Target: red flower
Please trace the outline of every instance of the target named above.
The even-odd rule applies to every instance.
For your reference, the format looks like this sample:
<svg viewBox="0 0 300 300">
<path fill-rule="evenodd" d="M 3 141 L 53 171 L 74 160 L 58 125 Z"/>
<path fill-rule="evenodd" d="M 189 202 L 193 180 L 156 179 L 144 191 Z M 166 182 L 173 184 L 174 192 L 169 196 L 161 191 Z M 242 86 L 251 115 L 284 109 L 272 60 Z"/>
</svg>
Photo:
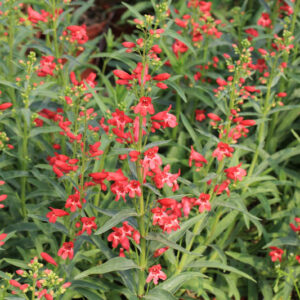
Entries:
<svg viewBox="0 0 300 300">
<path fill-rule="evenodd" d="M 183 211 L 185 217 L 188 217 L 190 212 L 192 208 L 195 204 L 196 200 L 196 198 L 193 198 L 187 197 L 186 196 L 181 199 L 181 203 Z"/>
<path fill-rule="evenodd" d="M 7 234 L 3 233 L 1 234 L 0 235 L 0 246 L 4 245 L 6 243 L 3 241 L 7 236 Z"/>
<path fill-rule="evenodd" d="M 201 193 L 198 198 L 195 202 L 194 205 L 200 206 L 199 207 L 199 212 L 210 211 L 211 209 L 211 204 L 209 203 L 210 197 L 210 195 L 209 194 Z"/>
<path fill-rule="evenodd" d="M 281 92 L 276 95 L 280 98 L 288 96 L 287 95 L 287 93 L 283 92 Z"/>
<path fill-rule="evenodd" d="M 80 209 L 82 208 L 82 204 L 80 200 L 80 195 L 79 191 L 76 191 L 74 194 L 70 195 L 69 196 L 66 201 L 65 207 L 70 209 L 71 212 L 74 212 L 78 209 L 76 208 Z M 82 199 L 82 202 L 84 203 L 87 201 L 84 199 Z"/>
<path fill-rule="evenodd" d="M 168 73 L 161 73 L 163 74 L 159 74 L 153 77 L 153 80 L 159 81 L 163 81 L 169 79 L 171 75 Z"/>
<path fill-rule="evenodd" d="M 268 13 L 262 13 L 262 14 L 257 23 L 259 25 L 263 27 L 270 27 L 272 26 L 272 22 Z"/>
<path fill-rule="evenodd" d="M 39 21 L 46 22 L 47 22 L 47 17 L 49 14 L 43 10 L 41 10 L 42 14 L 34 10 L 33 10 L 31 6 L 28 6 L 27 11 L 28 15 L 28 19 L 31 23 L 35 24 L 39 22 Z"/>
<path fill-rule="evenodd" d="M 183 28 L 186 28 L 188 24 L 188 21 L 186 21 L 176 18 L 175 21 L 176 25 Z"/>
<path fill-rule="evenodd" d="M 82 230 L 78 233 L 79 235 L 84 233 L 86 231 L 88 235 L 91 235 L 92 233 L 92 229 L 97 229 L 97 226 L 95 222 L 93 221 L 97 218 L 95 217 L 82 217 L 81 220 L 83 227 L 82 225 Z"/>
<path fill-rule="evenodd" d="M 295 232 L 300 232 L 300 218 L 297 217 L 295 218 L 294 219 L 297 224 L 297 228 L 293 223 L 290 223 L 290 225 L 291 229 Z"/>
<path fill-rule="evenodd" d="M 217 148 L 213 151 L 212 155 L 213 157 L 217 157 L 218 162 L 219 161 L 223 160 L 223 159 L 225 156 L 230 157 L 232 156 L 232 152 L 235 150 L 227 144 L 222 142 L 219 142 Z"/>
<path fill-rule="evenodd" d="M 176 39 L 172 46 L 172 49 L 177 58 L 178 58 L 178 53 L 183 53 L 187 51 L 189 50 L 187 49 L 189 49 L 187 45 L 180 41 Z"/>
<path fill-rule="evenodd" d="M 141 196 L 141 190 L 139 181 L 135 180 L 131 180 L 127 185 L 125 188 L 127 194 L 128 193 L 129 193 L 129 197 L 133 198 L 137 196 Z"/>
<path fill-rule="evenodd" d="M 202 155 L 196 151 L 194 149 L 192 145 L 191 147 L 191 153 L 189 159 L 189 164 L 190 168 L 192 166 L 192 162 L 195 161 L 195 166 L 198 167 L 202 167 L 204 162 L 205 163 L 207 164 L 207 160 L 205 159 L 203 155 Z"/>
<path fill-rule="evenodd" d="M 108 123 L 109 124 L 115 126 L 119 129 L 123 131 L 124 130 L 126 125 L 134 122 L 133 121 L 133 120 L 124 113 L 125 112 L 118 109 L 116 109 L 116 111 L 112 113 L 112 118 L 107 121 Z"/>
<path fill-rule="evenodd" d="M 180 169 L 177 174 L 176 172 L 175 174 L 169 173 L 171 167 L 169 166 L 171 165 L 166 165 L 162 171 L 158 168 L 154 170 L 155 174 L 155 175 L 153 178 L 153 180 L 157 188 L 162 189 L 165 183 L 170 187 L 172 187 L 172 191 L 174 192 L 175 191 L 179 188 L 177 181 L 177 180 L 180 175 Z"/>
<path fill-rule="evenodd" d="M 163 128 L 170 127 L 168 128 L 173 128 L 177 126 L 178 125 L 177 120 L 175 115 L 169 113 L 170 109 L 171 111 L 172 106 L 170 105 L 166 111 L 162 111 L 158 113 L 151 117 L 152 124 L 151 131 L 154 132 L 162 126 Z"/>
<path fill-rule="evenodd" d="M 103 151 L 99 149 L 97 149 L 101 146 L 101 142 L 99 142 L 101 141 L 97 142 L 91 145 L 89 145 L 89 151 L 90 157 L 95 157 L 103 154 Z"/>
<path fill-rule="evenodd" d="M 13 104 L 9 102 L 4 103 L 0 104 L 0 110 L 2 111 L 7 109 L 11 107 Z"/>
<path fill-rule="evenodd" d="M 92 177 L 92 178 L 95 183 L 100 185 L 102 190 L 105 191 L 107 190 L 107 186 L 104 184 L 104 180 L 107 178 L 108 174 L 109 173 L 104 170 L 103 171 L 94 173 L 90 173 L 89 176 Z"/>
<path fill-rule="evenodd" d="M 57 266 L 57 264 L 55 260 L 48 254 L 44 252 L 43 252 L 40 254 L 43 259 L 49 263 L 55 266 Z"/>
<path fill-rule="evenodd" d="M 206 119 L 205 112 L 205 110 L 198 110 L 198 109 L 195 111 L 196 115 L 196 120 L 200 122 L 201 122 Z"/>
<path fill-rule="evenodd" d="M 9 284 L 15 287 L 20 288 L 21 286 L 21 285 L 18 281 L 11 279 L 9 282 Z"/>
<path fill-rule="evenodd" d="M 122 70 L 117 69 L 113 71 L 113 74 L 117 77 L 124 80 L 132 80 L 133 78 L 133 76 Z"/>
<path fill-rule="evenodd" d="M 221 87 L 227 86 L 227 81 L 221 78 L 217 78 L 216 83 L 217 81 L 217 84 Z"/>
<path fill-rule="evenodd" d="M 164 208 L 157 207 L 151 210 L 153 214 L 153 225 L 154 225 L 158 224 L 162 230 L 167 232 L 169 234 L 173 230 L 175 231 L 180 228 L 178 220 L 178 216 L 174 213 L 169 215 L 165 212 L 166 208 L 166 206 L 162 207 Z M 161 202 L 164 200 L 172 200 L 176 202 L 176 200 L 167 198 L 163 199 L 159 201 Z M 171 204 L 171 206 L 176 207 Z M 173 210 L 169 211 L 172 212 L 172 211 Z"/>
<path fill-rule="evenodd" d="M 226 191 L 227 195 L 230 196 L 230 192 L 228 187 L 230 183 L 230 180 L 228 179 L 224 180 L 220 185 L 216 185 L 214 189 L 214 192 L 218 195 L 222 194 L 224 192 L 222 191 Z"/>
<path fill-rule="evenodd" d="M 126 41 L 121 44 L 126 48 L 133 48 L 137 45 L 135 43 L 131 42 L 126 42 Z"/>
<path fill-rule="evenodd" d="M 228 179 L 231 179 L 235 181 L 236 182 L 237 180 L 242 181 L 243 177 L 245 177 L 247 174 L 247 172 L 243 169 L 239 167 L 243 164 L 241 162 L 239 165 L 225 169 L 224 172 L 225 172 Z"/>
<path fill-rule="evenodd" d="M 165 273 L 161 271 L 162 268 L 160 264 L 152 266 L 148 269 L 149 273 L 149 274 L 146 280 L 147 283 L 151 282 L 153 279 L 154 284 L 157 285 L 159 279 L 164 280 L 166 280 L 167 277 Z"/>
<path fill-rule="evenodd" d="M 248 28 L 250 29 L 246 29 L 245 32 L 245 33 L 249 34 L 248 39 L 250 41 L 252 41 L 253 37 L 258 37 L 259 35 L 258 31 L 253 28 Z"/>
<path fill-rule="evenodd" d="M 48 207 L 52 210 L 51 211 L 47 213 L 46 217 L 48 218 L 50 223 L 55 223 L 57 218 L 58 217 L 62 217 L 68 215 L 69 215 L 69 213 L 61 209 L 57 209 L 50 207 Z"/>
<path fill-rule="evenodd" d="M 130 151 L 129 153 L 130 159 L 131 157 L 130 161 L 134 162 L 137 161 L 138 157 L 139 159 L 140 152 L 138 151 L 132 150 L 134 151 Z"/>
<path fill-rule="evenodd" d="M 160 157 L 157 153 L 159 149 L 158 146 L 156 146 L 152 148 L 145 151 L 144 154 L 144 158 L 142 164 L 145 169 L 151 168 L 149 169 L 153 170 L 162 165 L 162 161 Z"/>
<path fill-rule="evenodd" d="M 117 181 L 111 185 L 111 189 L 112 193 L 116 195 L 115 201 L 120 201 L 118 200 L 122 197 L 124 201 L 125 202 L 126 202 L 126 198 L 128 182 L 126 177 L 126 181 Z"/>
<path fill-rule="evenodd" d="M 284 249 L 283 251 L 282 249 L 272 246 L 270 247 L 269 248 L 274 251 L 271 251 L 269 254 L 271 258 L 271 259 L 274 263 L 277 259 L 278 260 L 281 262 L 283 253 L 284 253 Z"/>
<path fill-rule="evenodd" d="M 118 228 L 117 227 L 113 227 L 114 232 L 110 233 L 108 237 L 108 241 L 112 243 L 112 247 L 115 248 L 120 244 L 125 250 L 129 251 L 130 247 L 130 243 L 128 237 L 132 237 L 134 241 L 138 244 L 140 243 L 140 233 L 131 226 L 130 225 L 129 226 L 127 221 L 124 221 L 122 227 Z M 122 252 L 120 249 L 120 254 L 122 254 Z"/>
<path fill-rule="evenodd" d="M 67 259 L 68 256 L 70 260 L 73 258 L 74 254 L 74 243 L 72 242 L 64 242 L 62 246 L 58 251 L 58 256 L 61 256 L 63 260 Z"/>
<path fill-rule="evenodd" d="M 40 77 L 45 77 L 48 75 L 52 76 L 54 75 L 53 72 L 56 66 L 56 64 L 57 63 L 53 62 L 55 58 L 53 57 L 55 56 L 42 56 L 42 58 L 40 62 L 40 67 L 37 71 L 37 75 Z"/>
<path fill-rule="evenodd" d="M 141 97 L 139 102 L 134 108 L 134 113 L 137 114 L 139 113 L 140 115 L 145 117 L 148 113 L 152 115 L 153 114 L 155 113 L 154 107 L 153 106 L 151 97 Z"/>
<path fill-rule="evenodd" d="M 165 248 L 160 248 L 155 251 L 154 253 L 154 257 L 158 257 L 168 250 L 170 248 L 168 247 L 163 247 Z"/>
<path fill-rule="evenodd" d="M 68 29 L 71 35 L 70 40 L 72 43 L 76 42 L 79 44 L 83 44 L 87 42 L 88 40 L 88 36 L 86 30 L 86 26 L 85 24 L 80 26 L 76 25 L 72 25 L 67 27 L 67 31 Z"/>
<path fill-rule="evenodd" d="M 214 121 L 221 121 L 222 119 L 217 115 L 213 113 L 209 113 L 207 114 L 208 118 L 209 118 Z"/>
</svg>

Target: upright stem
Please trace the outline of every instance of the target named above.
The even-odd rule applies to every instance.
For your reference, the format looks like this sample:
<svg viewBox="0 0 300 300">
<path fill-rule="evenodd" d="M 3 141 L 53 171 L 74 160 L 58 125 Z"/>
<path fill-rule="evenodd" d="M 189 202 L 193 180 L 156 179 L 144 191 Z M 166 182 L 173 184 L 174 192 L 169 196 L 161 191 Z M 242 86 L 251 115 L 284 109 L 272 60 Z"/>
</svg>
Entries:
<svg viewBox="0 0 300 300">
<path fill-rule="evenodd" d="M 236 98 L 236 84 L 238 83 L 239 77 L 239 71 L 238 68 L 235 72 L 230 94 L 230 99 L 228 109 L 228 116 L 230 116 L 231 112 L 231 111 L 234 107 Z M 211 203 L 214 199 L 216 195 L 214 192 L 214 187 L 216 183 L 217 178 L 220 176 L 223 170 L 225 164 L 224 159 L 219 163 L 219 165 L 216 174 L 216 178 L 211 185 L 209 193 L 210 197 L 211 197 L 210 201 Z M 193 230 L 193 236 L 190 241 L 186 248 L 187 251 L 190 251 L 192 247 L 199 230 L 201 227 L 203 220 L 199 220 L 196 224 Z M 175 272 L 175 274 L 179 274 L 183 269 L 189 256 L 187 253 L 184 253 L 177 268 Z M 231 125 L 231 121 L 228 117 L 227 122 L 225 129 L 225 137 L 224 142 L 227 143 L 229 139 L 229 133 Z M 216 227 L 218 219 L 217 219 L 213 227 L 213 232 L 216 228 Z M 211 159 L 209 162 L 209 166 L 211 165 L 213 160 Z M 207 171 L 208 173 L 208 168 Z"/>
<path fill-rule="evenodd" d="M 9 34 L 8 38 L 9 50 L 8 65 L 9 73 L 9 77 L 12 82 L 14 81 L 14 75 L 15 75 L 13 62 L 14 58 L 14 47 L 15 25 L 15 17 L 14 10 L 15 9 L 11 8 L 9 16 Z M 16 108 L 15 90 L 12 86 L 10 89 L 9 87 L 9 92 L 11 99 L 14 108 Z"/>
<path fill-rule="evenodd" d="M 136 163 L 137 174 L 138 180 L 140 184 L 141 190 L 141 195 L 138 200 L 139 206 L 139 211 L 138 224 L 141 237 L 140 248 L 141 249 L 140 253 L 139 266 L 140 266 L 138 288 L 138 296 L 143 296 L 145 291 L 145 270 L 147 266 L 146 247 L 146 242 L 145 235 L 146 237 L 145 222 L 145 208 L 143 192 L 143 183 L 144 179 L 143 168 L 139 159 Z M 144 152 L 143 151 L 143 118 L 140 114 L 139 119 L 139 134 L 137 146 L 140 153 Z M 147 62 L 146 61 L 146 46 L 144 46 L 143 52 L 142 63 L 143 67 L 141 77 L 141 91 L 140 96 L 143 97 L 145 92 L 144 81 L 144 71 L 146 67 Z"/>
<path fill-rule="evenodd" d="M 22 158 L 21 169 L 23 172 L 27 171 L 28 167 L 28 128 L 27 121 L 24 117 L 24 125 L 23 123 L 24 129 L 23 133 L 22 152 Z M 26 192 L 27 176 L 25 175 L 23 175 L 21 179 L 21 203 L 22 213 L 25 219 L 27 218 L 26 205 Z"/>
<path fill-rule="evenodd" d="M 264 102 L 263 107 L 263 119 L 265 119 L 270 109 L 269 100 L 270 99 L 272 83 L 274 78 L 278 59 L 278 56 L 275 57 L 270 76 L 267 87 L 267 91 Z M 257 162 L 258 156 L 263 143 L 264 138 L 265 122 L 264 120 L 259 126 L 258 139 L 258 144 L 253 158 L 248 172 L 248 177 L 251 177 L 252 175 Z M 247 187 L 245 187 L 243 191 L 243 193 L 244 193 Z"/>
<path fill-rule="evenodd" d="M 145 219 L 144 221 L 145 211 L 143 193 L 143 175 L 142 166 L 139 160 L 136 164 L 137 170 L 138 180 L 140 184 L 141 188 L 141 195 L 139 198 L 139 212 L 138 223 L 141 236 L 141 244 L 140 265 L 141 269 L 139 272 L 139 276 L 138 295 L 141 296 L 144 294 L 145 276 L 145 269 L 147 264 L 146 257 L 146 241 L 145 237 L 146 233 L 145 228 Z M 138 151 L 142 153 L 142 132 L 143 128 L 142 127 L 143 120 L 142 116 L 139 116 L 139 130 Z"/>
</svg>

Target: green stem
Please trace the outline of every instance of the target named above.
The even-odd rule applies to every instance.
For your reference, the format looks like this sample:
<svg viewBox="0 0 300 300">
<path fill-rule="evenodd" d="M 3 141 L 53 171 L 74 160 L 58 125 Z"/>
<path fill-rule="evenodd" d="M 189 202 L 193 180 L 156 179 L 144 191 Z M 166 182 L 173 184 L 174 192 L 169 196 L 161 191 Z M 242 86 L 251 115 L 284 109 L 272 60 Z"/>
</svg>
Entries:
<svg viewBox="0 0 300 300">
<path fill-rule="evenodd" d="M 36 283 L 36 279 L 33 279 L 33 283 L 32 287 L 33 291 L 32 289 L 32 295 L 31 299 L 34 300 L 35 300 L 35 295 Z"/>
<path fill-rule="evenodd" d="M 138 295 L 141 296 L 144 294 L 145 278 L 145 270 L 147 265 L 146 254 L 146 241 L 145 237 L 146 233 L 145 228 L 145 221 L 144 219 L 145 215 L 145 211 L 143 193 L 143 177 L 142 166 L 141 164 L 138 160 L 136 164 L 138 178 L 141 188 L 141 195 L 139 198 L 139 212 L 138 223 L 141 236 L 141 246 L 140 244 L 141 249 L 140 260 L 139 264 L 141 268 L 139 272 L 139 276 Z M 142 153 L 142 129 L 143 131 L 142 124 L 143 120 L 142 116 L 139 116 L 139 130 L 138 151 Z"/>
<path fill-rule="evenodd" d="M 104 166 L 105 159 L 107 154 L 108 154 L 110 148 L 110 144 L 108 144 L 108 145 L 105 149 L 103 154 L 102 155 L 99 168 L 97 171 L 97 172 L 101 172 L 103 170 Z M 99 206 L 100 196 L 101 191 L 100 188 L 94 199 L 94 204 L 97 208 Z"/>
<path fill-rule="evenodd" d="M 182 107 L 181 98 L 177 92 L 176 97 L 176 108 L 175 106 L 176 116 L 177 122 L 178 122 L 180 115 Z M 174 127 L 172 132 L 172 136 L 173 140 L 177 140 L 176 139 L 178 132 L 179 125 L 178 125 Z M 180 83 L 178 79 L 176 83 L 178 85 L 180 85 Z"/>
<path fill-rule="evenodd" d="M 260 149 L 262 148 L 264 139 L 265 123 L 265 119 L 271 107 L 271 105 L 269 105 L 269 103 L 271 92 L 272 83 L 275 75 L 277 65 L 278 57 L 277 55 L 273 63 L 271 72 L 267 87 L 267 91 L 264 102 L 263 107 L 263 122 L 259 125 L 258 140 L 258 144 L 248 172 L 248 177 L 251 177 L 252 175 L 258 159 Z M 243 195 L 247 188 L 247 186 L 246 185 L 242 193 Z"/>
<path fill-rule="evenodd" d="M 22 153 L 22 157 L 21 170 L 25 172 L 26 170 L 27 172 L 28 164 L 28 137 L 27 133 L 28 129 L 27 122 L 24 118 L 24 129 L 23 134 Z M 26 202 L 26 191 L 27 177 L 26 175 L 21 177 L 21 203 L 22 213 L 24 217 L 25 221 L 27 219 Z"/>
<path fill-rule="evenodd" d="M 227 122 L 225 128 L 226 134 L 225 132 L 225 137 L 224 142 L 228 144 L 229 137 L 229 133 L 231 125 L 231 121 L 229 117 L 231 114 L 231 110 L 234 108 L 237 95 L 236 94 L 236 86 L 238 82 L 240 74 L 240 72 L 238 68 L 235 72 L 234 77 L 231 88 L 230 95 L 230 99 L 228 109 L 228 117 Z M 216 174 L 217 175 L 210 187 L 209 195 L 211 196 L 210 201 L 212 203 L 216 195 L 214 192 L 214 187 L 217 181 L 223 170 L 225 163 L 224 158 L 219 164 Z M 199 220 L 196 224 L 193 230 L 193 236 L 190 242 L 187 246 L 185 250 L 190 251 L 192 247 L 195 240 L 195 236 L 197 235 L 200 228 L 203 220 Z M 184 253 L 177 268 L 175 272 L 175 274 L 179 274 L 183 269 L 189 256 L 188 255 L 187 253 Z M 213 159 L 212 158 L 209 162 L 209 166 L 206 170 L 206 173 L 208 173 L 210 167 L 213 161 Z M 217 224 L 215 224 L 214 228 L 215 228 Z M 205 191 L 206 193 L 206 188 Z"/>
<path fill-rule="evenodd" d="M 300 292 L 297 286 L 297 284 L 295 280 L 293 280 L 296 292 L 297 292 L 298 299 L 300 299 Z"/>
</svg>

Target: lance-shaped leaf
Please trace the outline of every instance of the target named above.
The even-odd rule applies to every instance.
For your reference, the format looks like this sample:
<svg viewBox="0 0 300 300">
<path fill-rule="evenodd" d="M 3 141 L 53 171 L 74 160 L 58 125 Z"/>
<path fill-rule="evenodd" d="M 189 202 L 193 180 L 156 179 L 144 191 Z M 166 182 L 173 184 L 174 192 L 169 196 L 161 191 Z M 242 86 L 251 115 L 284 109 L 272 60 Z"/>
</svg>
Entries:
<svg viewBox="0 0 300 300">
<path fill-rule="evenodd" d="M 192 253 L 174 242 L 170 241 L 167 237 L 167 236 L 161 233 L 150 233 L 146 237 L 145 236 L 146 240 L 151 240 L 159 242 L 173 249 L 175 249 L 182 252 L 192 255 L 196 255 L 198 256 L 200 254 L 196 254 Z"/>
<path fill-rule="evenodd" d="M 130 217 L 138 215 L 135 210 L 131 209 L 126 209 L 121 211 L 115 215 L 103 225 L 100 229 L 95 232 L 95 235 L 98 235 L 103 233 L 109 230 L 124 220 Z"/>
<path fill-rule="evenodd" d="M 254 282 L 256 282 L 253 278 L 246 273 L 243 272 L 231 266 L 229 266 L 217 261 L 200 261 L 196 262 L 193 262 L 193 263 L 186 266 L 186 268 L 198 268 L 196 269 L 203 268 L 211 268 L 220 269 L 224 271 L 228 271 L 234 273 L 250 280 Z"/>
<path fill-rule="evenodd" d="M 84 278 L 90 275 L 103 274 L 116 271 L 122 271 L 132 269 L 139 269 L 139 266 L 134 262 L 132 260 L 121 257 L 115 257 L 106 262 L 101 265 L 94 267 L 91 268 L 81 273 L 75 277 L 76 280 Z"/>
<path fill-rule="evenodd" d="M 203 274 L 198 272 L 184 272 L 180 274 L 179 274 L 168 279 L 159 285 L 159 288 L 162 289 L 166 290 L 172 293 L 175 293 L 185 282 L 197 277 L 208 277 Z"/>
</svg>

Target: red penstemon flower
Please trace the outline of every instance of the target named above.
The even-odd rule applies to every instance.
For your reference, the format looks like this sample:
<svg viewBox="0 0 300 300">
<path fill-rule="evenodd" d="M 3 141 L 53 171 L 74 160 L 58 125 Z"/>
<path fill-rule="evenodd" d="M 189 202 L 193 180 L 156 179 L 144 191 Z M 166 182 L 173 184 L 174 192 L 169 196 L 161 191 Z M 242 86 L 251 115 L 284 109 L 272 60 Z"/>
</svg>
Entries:
<svg viewBox="0 0 300 300">
<path fill-rule="evenodd" d="M 274 263 L 276 260 L 282 261 L 282 256 L 284 252 L 285 251 L 277 247 L 273 246 L 270 246 L 272 247 L 268 247 L 272 250 L 269 254 L 271 258 L 271 259 Z"/>
<path fill-rule="evenodd" d="M 64 260 L 68 258 L 71 260 L 73 258 L 74 254 L 74 243 L 72 242 L 64 242 L 62 246 L 58 251 L 58 256 L 61 256 Z"/>
<path fill-rule="evenodd" d="M 57 217 L 63 217 L 69 215 L 69 213 L 61 209 L 57 209 L 50 207 L 48 207 L 52 210 L 51 211 L 47 213 L 46 217 L 48 218 L 50 223 L 55 223 L 57 219 Z"/>
<path fill-rule="evenodd" d="M 0 235 L 0 246 L 3 246 L 5 244 L 5 240 L 4 242 L 5 238 L 6 240 L 7 234 L 3 233 L 1 234 Z"/>
<path fill-rule="evenodd" d="M 141 97 L 139 102 L 134 108 L 134 113 L 136 114 L 140 114 L 140 115 L 145 117 L 149 112 L 149 114 L 153 114 L 155 113 L 154 106 L 153 106 L 151 97 Z"/>
<path fill-rule="evenodd" d="M 162 280 L 166 280 L 167 276 L 166 275 L 163 271 L 161 271 L 162 268 L 160 264 L 156 265 L 155 265 L 149 268 L 149 274 L 146 280 L 147 283 L 150 283 L 153 279 L 153 283 L 156 285 L 158 284 L 158 280 L 160 279 Z"/>
<path fill-rule="evenodd" d="M 55 266 L 57 266 L 57 262 L 48 254 L 45 252 L 41 252 L 40 254 L 43 259 L 49 263 Z"/>
</svg>

